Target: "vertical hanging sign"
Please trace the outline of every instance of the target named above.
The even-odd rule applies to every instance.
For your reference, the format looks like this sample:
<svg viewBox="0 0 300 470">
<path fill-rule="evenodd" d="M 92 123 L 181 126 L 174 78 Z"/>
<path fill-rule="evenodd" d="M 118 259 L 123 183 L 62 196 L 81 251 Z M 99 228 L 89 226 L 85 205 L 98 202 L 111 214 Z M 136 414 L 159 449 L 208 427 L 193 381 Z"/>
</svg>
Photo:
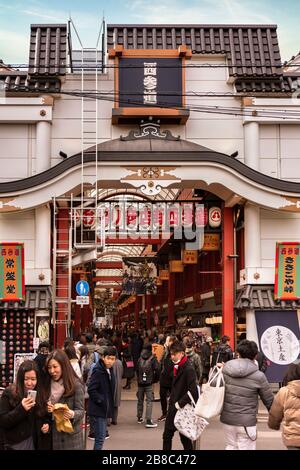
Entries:
<svg viewBox="0 0 300 470">
<path fill-rule="evenodd" d="M 16 301 L 25 299 L 24 267 L 24 243 L 0 243 L 0 300 L 5 301 Z"/>
<path fill-rule="evenodd" d="M 274 293 L 275 299 L 288 300 L 295 300 L 300 299 L 300 243 L 294 242 L 276 243 L 276 255 L 275 278 L 275 289 Z"/>
</svg>

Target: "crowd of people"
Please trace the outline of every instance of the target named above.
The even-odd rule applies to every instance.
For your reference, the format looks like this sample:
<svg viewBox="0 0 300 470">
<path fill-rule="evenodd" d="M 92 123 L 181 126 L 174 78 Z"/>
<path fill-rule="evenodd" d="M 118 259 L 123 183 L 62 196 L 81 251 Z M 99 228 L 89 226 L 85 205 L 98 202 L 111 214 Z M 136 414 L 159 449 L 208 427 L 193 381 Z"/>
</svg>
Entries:
<svg viewBox="0 0 300 470">
<path fill-rule="evenodd" d="M 226 450 L 256 449 L 257 431 L 256 427 L 259 397 L 269 412 L 269 428 L 278 429 L 283 421 L 283 441 L 288 449 L 300 449 L 300 364 L 290 364 L 283 385 L 275 397 L 265 376 L 266 363 L 255 342 L 244 339 L 238 345 L 235 353 L 231 350 L 229 337 L 224 335 L 216 346 L 210 336 L 198 335 L 191 331 L 168 331 L 158 334 L 154 331 L 119 331 L 108 330 L 82 333 L 77 341 L 67 337 L 62 349 L 52 350 L 47 342 L 41 342 L 35 359 L 24 361 L 19 367 L 15 382 L 5 389 L 0 399 L 0 448 L 7 450 L 84 450 L 86 446 L 84 429 L 88 429 L 88 437 L 94 440 L 94 450 L 102 450 L 105 440 L 109 437 L 108 425 L 118 425 L 118 412 L 121 402 L 122 389 L 129 390 L 136 379 L 137 395 L 136 419 L 138 424 L 144 423 L 146 428 L 154 428 L 158 425 L 152 417 L 152 411 L 154 398 L 153 385 L 158 382 L 161 414 L 157 421 L 164 423 L 162 450 L 171 450 L 173 436 L 177 430 L 174 424 L 175 412 L 190 402 L 190 393 L 197 402 L 201 388 L 208 381 L 210 372 L 214 366 L 222 367 L 225 384 L 225 397 L 220 419 L 224 429 Z M 185 450 L 192 450 L 195 444 L 181 433 L 180 440 Z"/>
</svg>

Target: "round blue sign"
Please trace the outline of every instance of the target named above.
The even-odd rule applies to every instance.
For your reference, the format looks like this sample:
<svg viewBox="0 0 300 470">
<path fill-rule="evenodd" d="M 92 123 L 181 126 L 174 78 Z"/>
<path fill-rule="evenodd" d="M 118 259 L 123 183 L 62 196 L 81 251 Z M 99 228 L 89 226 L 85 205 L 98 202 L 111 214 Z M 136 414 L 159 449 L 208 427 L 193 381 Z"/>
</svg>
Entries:
<svg viewBox="0 0 300 470">
<path fill-rule="evenodd" d="M 83 296 L 87 296 L 89 292 L 89 286 L 88 282 L 84 280 L 80 280 L 76 285 L 76 291 L 78 295 Z"/>
</svg>

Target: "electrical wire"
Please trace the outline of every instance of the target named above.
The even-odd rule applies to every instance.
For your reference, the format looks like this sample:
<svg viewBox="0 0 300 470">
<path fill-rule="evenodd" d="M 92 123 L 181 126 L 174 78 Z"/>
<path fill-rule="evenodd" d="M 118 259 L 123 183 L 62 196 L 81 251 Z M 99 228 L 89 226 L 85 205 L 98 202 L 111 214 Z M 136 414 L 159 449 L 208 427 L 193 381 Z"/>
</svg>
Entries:
<svg viewBox="0 0 300 470">
<path fill-rule="evenodd" d="M 296 64 L 283 64 L 261 63 L 257 62 L 252 64 L 238 63 L 234 62 L 225 64 L 224 63 L 216 64 L 207 63 L 199 64 L 195 64 L 165 65 L 159 64 L 158 68 L 174 69 L 193 68 L 263 68 L 300 68 L 300 63 Z M 106 64 L 104 68 L 119 69 L 135 69 L 144 68 L 144 65 L 134 65 Z M 5 64 L 6 67 L 14 69 L 10 71 L 16 71 L 21 68 L 28 69 L 34 65 L 30 64 L 23 64 Z M 126 60 L 139 59 L 147 61 L 164 60 L 173 60 L 167 57 L 151 58 L 144 57 L 138 58 L 133 58 L 125 57 L 120 60 Z M 54 65 L 44 65 L 41 63 L 36 67 L 39 69 L 49 69 L 54 68 Z M 72 66 L 73 69 L 81 69 L 80 61 L 73 59 L 73 62 L 78 62 L 78 66 Z M 92 60 L 85 59 L 83 64 L 88 64 Z M 61 64 L 58 68 L 66 68 L 65 64 Z M 102 63 L 99 63 L 98 69 L 102 68 Z M 96 68 L 91 66 L 90 69 L 94 69 Z M 89 66 L 83 68 L 89 69 Z"/>
</svg>

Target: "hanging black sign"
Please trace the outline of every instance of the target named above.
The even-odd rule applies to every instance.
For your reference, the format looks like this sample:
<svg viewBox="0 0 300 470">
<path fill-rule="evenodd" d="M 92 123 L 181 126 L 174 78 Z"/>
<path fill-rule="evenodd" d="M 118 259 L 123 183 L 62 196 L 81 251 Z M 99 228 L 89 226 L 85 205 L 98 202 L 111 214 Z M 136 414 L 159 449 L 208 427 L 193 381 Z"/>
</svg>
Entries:
<svg viewBox="0 0 300 470">
<path fill-rule="evenodd" d="M 119 107 L 142 107 L 144 106 L 177 107 L 182 107 L 182 60 L 178 58 L 120 58 L 119 63 Z"/>
</svg>

